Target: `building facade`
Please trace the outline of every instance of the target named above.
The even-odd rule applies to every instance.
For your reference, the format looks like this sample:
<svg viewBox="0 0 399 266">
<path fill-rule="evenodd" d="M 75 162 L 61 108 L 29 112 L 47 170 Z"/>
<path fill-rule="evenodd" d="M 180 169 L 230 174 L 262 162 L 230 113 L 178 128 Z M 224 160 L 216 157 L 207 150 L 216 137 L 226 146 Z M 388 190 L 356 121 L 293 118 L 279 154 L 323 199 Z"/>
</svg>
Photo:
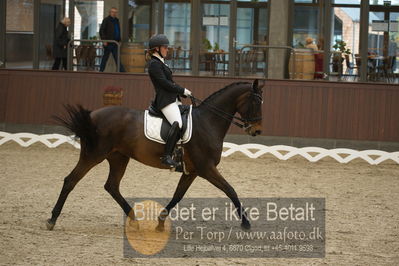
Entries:
<svg viewBox="0 0 399 266">
<path fill-rule="evenodd" d="M 224 76 L 263 77 L 275 79 L 322 79 L 343 81 L 397 82 L 399 70 L 397 62 L 399 55 L 399 0 L 386 1 L 376 0 L 258 0 L 251 1 L 197 0 L 113 0 L 106 1 L 75 0 L 9 0 L 0 2 L 0 33 L 0 64 L 2 68 L 49 69 L 52 59 L 51 49 L 55 27 L 60 19 L 65 16 L 71 18 L 72 24 L 69 28 L 72 40 L 94 40 L 99 39 L 98 31 L 103 18 L 108 15 L 108 10 L 112 7 L 118 8 L 122 29 L 122 61 L 126 62 L 124 47 L 135 46 L 134 54 L 143 56 L 149 37 L 157 33 L 165 33 L 172 42 L 168 61 L 176 73 L 195 76 Z M 72 48 L 69 59 L 72 70 L 96 70 L 102 52 L 98 50 L 92 69 L 85 68 Z M 76 41 L 75 47 L 83 43 Z"/>
</svg>

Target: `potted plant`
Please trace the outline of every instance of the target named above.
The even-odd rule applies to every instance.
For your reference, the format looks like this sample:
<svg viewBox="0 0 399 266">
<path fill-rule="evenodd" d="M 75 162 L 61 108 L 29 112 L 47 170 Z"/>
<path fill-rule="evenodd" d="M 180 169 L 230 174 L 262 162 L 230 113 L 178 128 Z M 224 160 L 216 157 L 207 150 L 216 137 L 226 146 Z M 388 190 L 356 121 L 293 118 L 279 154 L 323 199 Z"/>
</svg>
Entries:
<svg viewBox="0 0 399 266">
<path fill-rule="evenodd" d="M 219 52 L 220 50 L 219 44 L 216 42 L 215 43 L 213 49 L 214 52 Z"/>
<path fill-rule="evenodd" d="M 203 41 L 203 49 L 209 51 L 211 51 L 212 50 L 212 46 L 210 42 L 207 38 L 204 38 Z"/>
<path fill-rule="evenodd" d="M 117 105 L 122 105 L 123 89 L 119 87 L 113 86 L 109 86 L 105 88 L 103 94 L 103 102 L 104 106 Z"/>
<path fill-rule="evenodd" d="M 346 47 L 347 43 L 341 40 L 337 40 L 334 46 L 333 47 L 335 51 L 333 54 L 332 62 L 333 66 L 333 72 L 338 72 L 336 73 L 342 74 L 342 69 L 343 69 L 342 65 L 344 60 L 345 60 L 345 55 L 350 55 L 351 53 L 350 49 L 347 49 Z"/>
</svg>

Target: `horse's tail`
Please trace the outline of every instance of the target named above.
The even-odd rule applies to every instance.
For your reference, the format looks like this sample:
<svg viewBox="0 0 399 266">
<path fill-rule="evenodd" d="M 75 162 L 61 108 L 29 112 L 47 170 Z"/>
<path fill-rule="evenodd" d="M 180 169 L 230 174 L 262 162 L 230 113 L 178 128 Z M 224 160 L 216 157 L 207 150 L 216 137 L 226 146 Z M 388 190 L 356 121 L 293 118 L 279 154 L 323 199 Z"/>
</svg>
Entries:
<svg viewBox="0 0 399 266">
<path fill-rule="evenodd" d="M 84 108 L 80 105 L 74 106 L 68 104 L 64 105 L 67 112 L 67 117 L 56 116 L 52 116 L 55 120 L 75 134 L 76 137 L 80 138 L 81 149 L 87 151 L 92 151 L 96 147 L 98 140 L 98 135 L 96 131 L 96 127 L 93 122 L 90 116 L 91 111 Z"/>
</svg>

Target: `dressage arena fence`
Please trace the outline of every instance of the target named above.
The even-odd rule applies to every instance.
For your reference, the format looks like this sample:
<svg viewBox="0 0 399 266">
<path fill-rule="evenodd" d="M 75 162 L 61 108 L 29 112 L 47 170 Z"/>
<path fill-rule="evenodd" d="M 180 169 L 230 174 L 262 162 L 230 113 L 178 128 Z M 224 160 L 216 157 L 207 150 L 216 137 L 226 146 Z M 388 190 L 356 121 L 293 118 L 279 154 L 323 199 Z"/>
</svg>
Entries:
<svg viewBox="0 0 399 266">
<path fill-rule="evenodd" d="M 301 156 L 311 162 L 316 162 L 326 157 L 330 157 L 341 163 L 347 163 L 358 158 L 362 159 L 372 165 L 377 165 L 387 160 L 391 160 L 399 164 L 399 152 L 388 152 L 377 150 L 367 150 L 359 151 L 351 149 L 342 148 L 332 149 L 327 149 L 316 147 L 309 147 L 299 148 L 283 145 L 268 146 L 259 144 L 243 144 L 239 145 L 234 143 L 224 142 L 223 145 L 224 150 L 222 154 L 223 157 L 228 157 L 236 152 L 240 152 L 249 157 L 254 159 L 266 154 L 271 154 L 281 160 L 287 160 L 297 155 Z M 67 143 L 80 150 L 80 145 L 78 141 L 76 141 L 73 135 L 69 136 L 58 134 L 48 134 L 40 135 L 29 133 L 9 133 L 0 131 L 0 145 L 1 145 L 9 141 L 14 141 L 23 147 L 27 147 L 37 142 L 39 142 L 50 148 L 55 148 L 62 144 Z"/>
</svg>

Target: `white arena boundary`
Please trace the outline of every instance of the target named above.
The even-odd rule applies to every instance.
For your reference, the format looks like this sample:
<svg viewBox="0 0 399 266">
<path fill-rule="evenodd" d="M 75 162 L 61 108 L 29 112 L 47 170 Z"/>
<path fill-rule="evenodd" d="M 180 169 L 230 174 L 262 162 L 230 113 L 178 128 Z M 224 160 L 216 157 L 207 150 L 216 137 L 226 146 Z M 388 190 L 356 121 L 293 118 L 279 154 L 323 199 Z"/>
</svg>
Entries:
<svg viewBox="0 0 399 266">
<path fill-rule="evenodd" d="M 283 145 L 268 146 L 259 144 L 245 144 L 239 145 L 232 143 L 224 142 L 223 146 L 224 148 L 223 157 L 227 157 L 238 151 L 251 158 L 256 158 L 269 153 L 281 160 L 287 160 L 295 156 L 299 155 L 311 162 L 316 162 L 326 157 L 330 157 L 341 163 L 347 163 L 358 158 L 362 159 L 372 165 L 377 165 L 387 160 L 391 160 L 399 164 L 399 152 L 388 152 L 377 150 L 367 150 L 359 151 L 351 149 L 340 148 L 336 149 L 327 149 L 316 147 L 309 147 L 299 148 Z M 48 134 L 40 135 L 29 133 L 9 133 L 0 131 L 0 145 L 10 141 L 14 141 L 23 147 L 27 147 L 37 142 L 40 142 L 50 148 L 55 148 L 62 144 L 67 143 L 78 149 L 80 148 L 79 142 L 75 141 L 73 136 L 67 136 L 59 134 Z"/>
</svg>

